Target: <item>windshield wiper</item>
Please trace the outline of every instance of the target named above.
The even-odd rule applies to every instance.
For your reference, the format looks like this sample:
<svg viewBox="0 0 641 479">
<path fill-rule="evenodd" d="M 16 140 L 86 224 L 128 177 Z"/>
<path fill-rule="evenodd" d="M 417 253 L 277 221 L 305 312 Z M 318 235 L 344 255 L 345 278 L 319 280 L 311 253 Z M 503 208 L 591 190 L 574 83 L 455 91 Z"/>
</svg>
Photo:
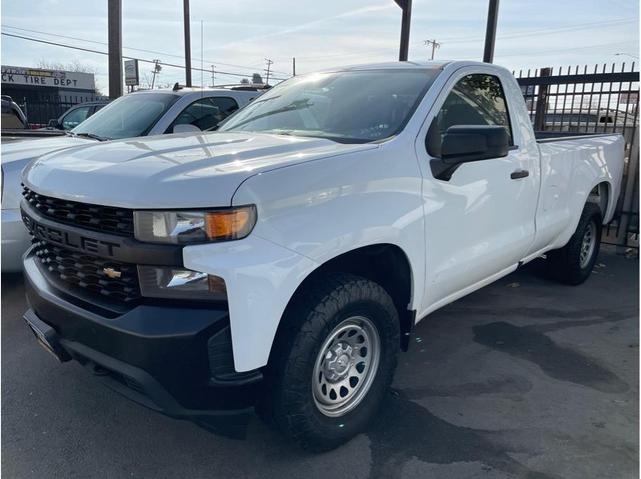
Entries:
<svg viewBox="0 0 641 479">
<path fill-rule="evenodd" d="M 73 133 L 73 135 L 81 137 L 85 137 L 97 140 L 98 141 L 106 141 L 110 139 L 111 138 L 102 137 L 96 134 L 83 132 L 84 133 Z"/>
</svg>

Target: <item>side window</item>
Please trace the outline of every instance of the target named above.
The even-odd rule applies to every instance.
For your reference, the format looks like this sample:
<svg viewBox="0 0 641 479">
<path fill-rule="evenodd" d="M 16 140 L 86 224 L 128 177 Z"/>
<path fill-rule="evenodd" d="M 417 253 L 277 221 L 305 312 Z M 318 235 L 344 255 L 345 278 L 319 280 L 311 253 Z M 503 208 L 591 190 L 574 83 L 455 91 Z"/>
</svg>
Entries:
<svg viewBox="0 0 641 479">
<path fill-rule="evenodd" d="M 89 112 L 92 107 L 89 106 L 85 107 L 80 107 L 73 110 L 63 117 L 62 124 L 64 130 L 69 130 L 74 128 L 87 118 L 89 116 Z"/>
<path fill-rule="evenodd" d="M 506 99 L 499 79 L 495 76 L 482 74 L 473 74 L 464 77 L 456 83 L 430 127 L 426 141 L 428 152 L 431 156 L 440 157 L 441 145 L 443 136 L 449 127 L 459 125 L 487 125 L 504 126 L 510 138 L 510 144 L 514 145 Z"/>
<path fill-rule="evenodd" d="M 214 127 L 221 121 L 239 108 L 234 99 L 225 97 L 217 97 L 215 98 L 205 98 L 197 100 L 191 104 L 181 112 L 167 130 L 167 134 L 173 132 L 174 126 L 181 124 L 188 124 L 193 125 L 204 131 Z"/>
</svg>

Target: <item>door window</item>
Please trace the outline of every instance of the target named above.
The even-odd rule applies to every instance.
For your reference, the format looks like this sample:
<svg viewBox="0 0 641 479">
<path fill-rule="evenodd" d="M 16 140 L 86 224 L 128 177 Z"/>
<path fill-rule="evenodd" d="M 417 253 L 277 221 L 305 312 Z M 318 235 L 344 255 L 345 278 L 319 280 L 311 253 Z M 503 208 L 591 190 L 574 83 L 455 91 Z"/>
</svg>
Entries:
<svg viewBox="0 0 641 479">
<path fill-rule="evenodd" d="M 492 75 L 478 74 L 471 74 L 458 81 L 446 99 L 441 109 L 431 124 L 426 141 L 428 152 L 431 156 L 439 158 L 443 136 L 449 127 L 460 125 L 481 125 L 504 126 L 510 138 L 510 144 L 513 144 L 512 130 L 510 124 L 508 108 L 503 89 L 498 78 Z"/>
<path fill-rule="evenodd" d="M 221 121 L 238 109 L 238 105 L 234 99 L 226 97 L 218 97 L 214 98 L 203 98 L 196 101 L 191 104 L 180 113 L 176 119 L 168 129 L 168 133 L 173 132 L 174 126 L 181 124 L 189 124 L 195 126 L 204 131 L 215 127 Z"/>
<path fill-rule="evenodd" d="M 88 106 L 84 107 L 80 107 L 73 110 L 63 117 L 62 125 L 64 130 L 69 130 L 74 128 L 82 122 L 89 116 L 89 112 L 92 107 Z"/>
</svg>

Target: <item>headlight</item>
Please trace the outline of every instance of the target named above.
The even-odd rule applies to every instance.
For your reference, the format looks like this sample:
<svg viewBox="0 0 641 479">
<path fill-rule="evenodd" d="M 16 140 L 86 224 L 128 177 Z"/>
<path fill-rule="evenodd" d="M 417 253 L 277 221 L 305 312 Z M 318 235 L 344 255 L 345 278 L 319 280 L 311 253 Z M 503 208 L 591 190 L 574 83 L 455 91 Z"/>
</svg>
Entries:
<svg viewBox="0 0 641 479">
<path fill-rule="evenodd" d="M 146 266 L 139 265 L 138 270 L 141 292 L 142 296 L 149 297 L 177 299 L 197 299 L 223 301 L 227 299 L 225 282 L 222 278 L 204 273 L 181 268 Z"/>
<path fill-rule="evenodd" d="M 250 233 L 256 222 L 256 209 L 254 205 L 203 211 L 134 211 L 134 233 L 137 240 L 148 242 L 183 244 L 232 240 L 244 238 Z"/>
</svg>

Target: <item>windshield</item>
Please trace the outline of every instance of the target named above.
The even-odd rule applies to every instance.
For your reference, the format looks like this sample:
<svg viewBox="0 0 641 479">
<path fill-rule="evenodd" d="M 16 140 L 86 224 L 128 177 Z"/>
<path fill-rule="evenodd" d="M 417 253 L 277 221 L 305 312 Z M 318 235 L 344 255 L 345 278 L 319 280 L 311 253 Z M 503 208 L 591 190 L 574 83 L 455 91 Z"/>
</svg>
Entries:
<svg viewBox="0 0 641 479">
<path fill-rule="evenodd" d="M 218 131 L 245 131 L 320 137 L 348 143 L 359 143 L 381 140 L 397 134 L 403 128 L 438 73 L 438 70 L 418 69 L 387 69 L 389 70 L 349 71 L 311 74 L 293 78 L 271 89 L 221 124 Z"/>
<path fill-rule="evenodd" d="M 160 118 L 180 96 L 168 93 L 135 93 L 118 98 L 70 131 L 75 134 L 90 136 L 99 139 L 115 139 L 128 138 L 146 135 Z"/>
</svg>

